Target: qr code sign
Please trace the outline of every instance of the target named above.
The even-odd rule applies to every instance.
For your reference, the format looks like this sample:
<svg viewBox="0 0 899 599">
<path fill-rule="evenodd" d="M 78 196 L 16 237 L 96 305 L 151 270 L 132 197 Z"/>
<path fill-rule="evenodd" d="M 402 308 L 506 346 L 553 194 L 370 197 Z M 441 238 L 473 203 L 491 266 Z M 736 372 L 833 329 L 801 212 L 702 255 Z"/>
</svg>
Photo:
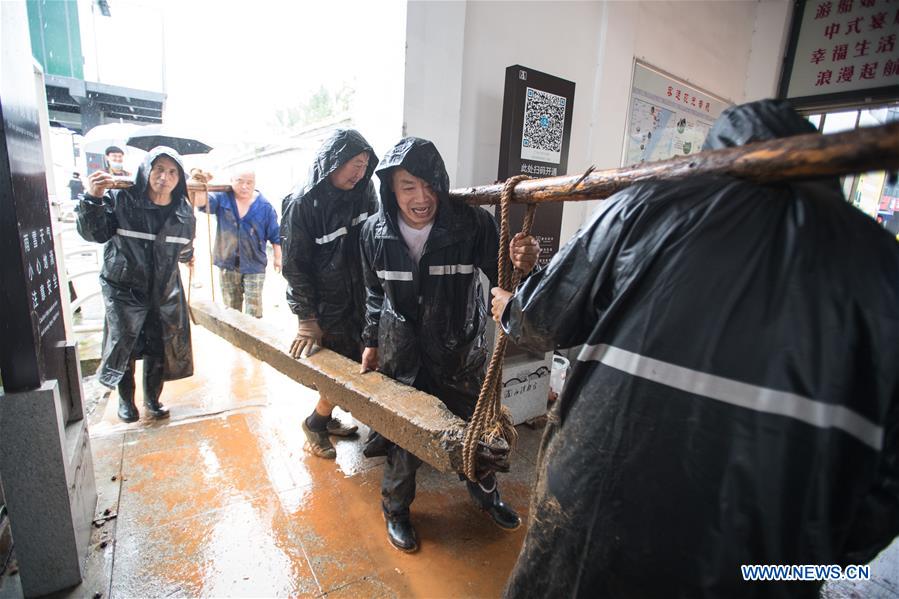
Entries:
<svg viewBox="0 0 899 599">
<path fill-rule="evenodd" d="M 565 97 L 527 87 L 526 94 L 521 151 L 521 158 L 556 164 L 560 164 L 564 127 L 565 123 L 566 101 Z"/>
</svg>

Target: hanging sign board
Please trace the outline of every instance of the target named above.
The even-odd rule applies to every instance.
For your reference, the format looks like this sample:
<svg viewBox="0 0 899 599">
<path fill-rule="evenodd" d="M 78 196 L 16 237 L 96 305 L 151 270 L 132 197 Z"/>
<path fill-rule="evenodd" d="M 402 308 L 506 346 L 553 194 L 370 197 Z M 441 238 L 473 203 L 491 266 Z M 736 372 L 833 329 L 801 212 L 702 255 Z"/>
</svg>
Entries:
<svg viewBox="0 0 899 599">
<path fill-rule="evenodd" d="M 498 174 L 500 181 L 516 175 L 523 174 L 538 178 L 566 175 L 574 101 L 575 83 L 519 65 L 506 68 Z M 538 238 L 541 248 L 539 264 L 547 264 L 559 247 L 563 205 L 558 203 L 542 205 L 536 214 L 532 233 Z M 510 212 L 510 230 L 519 231 L 522 226 L 525 208 L 521 205 L 512 205 Z"/>
<path fill-rule="evenodd" d="M 700 152 L 703 143 L 713 123 L 731 103 L 641 62 L 635 62 L 624 154 L 621 165 L 628 166 L 644 162 L 653 162 Z"/>
<path fill-rule="evenodd" d="M 899 31 L 899 3 L 882 0 L 800 0 L 795 3 L 787 56 L 780 84 L 780 96 L 787 98 L 798 108 L 808 108 L 860 104 L 899 97 L 899 47 L 896 42 Z"/>
</svg>

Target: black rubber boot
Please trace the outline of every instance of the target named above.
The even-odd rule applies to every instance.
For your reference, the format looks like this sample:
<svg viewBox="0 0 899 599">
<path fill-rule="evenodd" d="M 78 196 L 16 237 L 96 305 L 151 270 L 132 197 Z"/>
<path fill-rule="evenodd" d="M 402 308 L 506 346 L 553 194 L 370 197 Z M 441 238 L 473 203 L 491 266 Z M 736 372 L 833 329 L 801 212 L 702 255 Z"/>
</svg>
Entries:
<svg viewBox="0 0 899 599">
<path fill-rule="evenodd" d="M 371 430 L 368 437 L 365 442 L 363 448 L 363 455 L 367 458 L 372 458 L 380 456 L 386 456 L 389 448 L 392 443 L 387 439 L 375 431 Z"/>
<path fill-rule="evenodd" d="M 159 400 L 163 386 L 163 362 L 161 358 L 154 358 L 148 356 L 144 358 L 144 403 L 147 413 L 153 418 L 159 420 L 169 418 L 170 414 L 169 410 L 164 407 Z"/>
<path fill-rule="evenodd" d="M 419 547 L 418 542 L 417 535 L 408 516 L 402 516 L 398 517 L 385 514 L 386 527 L 388 539 L 392 546 L 399 550 L 409 553 L 417 551 Z"/>
<path fill-rule="evenodd" d="M 135 361 L 133 359 L 129 361 L 128 366 L 122 378 L 117 387 L 119 396 L 119 405 L 117 414 L 119 419 L 127 423 L 136 422 L 139 418 L 139 413 L 134 402 L 135 389 L 134 370 Z"/>
<path fill-rule="evenodd" d="M 506 530 L 514 530 L 520 527 L 522 521 L 515 510 L 503 502 L 500 498 L 497 486 L 495 475 L 490 475 L 478 483 L 466 482 L 470 494 L 482 510 L 487 513 L 496 525 Z"/>
<path fill-rule="evenodd" d="M 118 414 L 119 419 L 127 423 L 131 423 L 137 421 L 139 418 L 139 413 L 134 403 L 133 394 L 129 399 L 122 396 L 120 390 Z"/>
</svg>

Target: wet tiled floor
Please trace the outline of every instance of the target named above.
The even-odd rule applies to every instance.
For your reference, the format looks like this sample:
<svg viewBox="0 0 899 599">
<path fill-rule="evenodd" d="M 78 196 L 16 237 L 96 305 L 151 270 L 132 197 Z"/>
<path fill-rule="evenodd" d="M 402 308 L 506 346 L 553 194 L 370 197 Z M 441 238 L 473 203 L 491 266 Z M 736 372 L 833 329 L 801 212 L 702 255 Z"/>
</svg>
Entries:
<svg viewBox="0 0 899 599">
<path fill-rule="evenodd" d="M 300 422 L 312 409 L 319 396 L 197 326 L 193 328 L 196 376 L 166 384 L 161 400 L 172 412 L 170 421 L 123 424 L 116 418 L 116 393 L 100 406 L 90 427 L 99 495 L 97 517 L 114 516 L 96 529 L 85 582 L 72 593 L 78 596 L 146 597 L 189 596 L 498 597 L 522 543 L 524 528 L 510 533 L 495 526 L 469 499 L 465 486 L 454 475 L 440 474 L 425 464 L 419 472 L 418 493 L 411 513 L 421 541 L 421 551 L 410 556 L 389 546 L 380 509 L 380 480 L 383 458 L 364 459 L 360 440 L 338 440 L 336 461 L 325 461 L 304 453 Z M 539 432 L 520 426 L 521 444 L 512 472 L 501 479 L 502 495 L 525 516 Z M 338 410 L 341 420 L 352 417 Z M 361 438 L 369 431 L 362 425 Z"/>
</svg>

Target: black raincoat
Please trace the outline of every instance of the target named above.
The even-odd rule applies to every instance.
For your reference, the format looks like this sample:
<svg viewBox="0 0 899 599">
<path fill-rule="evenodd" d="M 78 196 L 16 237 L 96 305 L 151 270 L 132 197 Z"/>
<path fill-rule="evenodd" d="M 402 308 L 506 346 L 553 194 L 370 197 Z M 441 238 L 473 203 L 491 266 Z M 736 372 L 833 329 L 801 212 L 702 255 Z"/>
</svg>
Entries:
<svg viewBox="0 0 899 599">
<path fill-rule="evenodd" d="M 380 212 L 365 223 L 362 233 L 362 258 L 367 290 L 366 321 L 363 337 L 365 347 L 379 347 L 379 368 L 382 373 L 411 386 L 421 369 L 446 392 L 436 393 L 451 410 L 464 417 L 469 416 L 476 402 L 485 373 L 488 350 L 485 338 L 486 308 L 478 271 L 483 271 L 493 285 L 497 281 L 498 231 L 493 217 L 483 209 L 449 200 L 449 181 L 442 159 L 432 143 L 418 138 L 405 138 L 385 156 L 377 170 L 382 200 Z M 415 264 L 398 229 L 398 207 L 396 197 L 389 185 L 392 169 L 401 167 L 429 183 L 438 196 L 438 211 L 419 264 Z"/>
<path fill-rule="evenodd" d="M 364 317 L 364 288 L 358 251 L 359 231 L 366 218 L 378 211 L 378 200 L 371 177 L 377 164 L 377 157 L 368 142 L 355 130 L 337 130 L 321 147 L 311 168 L 307 183 L 284 199 L 282 205 L 281 238 L 283 257 L 283 274 L 288 283 L 287 300 L 291 309 L 301 320 L 316 319 L 324 333 L 324 345 L 350 358 L 359 359 L 360 336 Z M 365 175 L 352 190 L 342 191 L 333 186 L 328 179 L 329 175 L 361 152 L 369 152 L 369 162 Z"/>
<path fill-rule="evenodd" d="M 899 533 L 899 245 L 869 218 L 845 202 L 837 180 L 760 185 L 725 177 L 704 176 L 679 182 L 635 185 L 608 199 L 601 211 L 555 257 L 545 270 L 532 274 L 506 309 L 502 323 L 514 342 L 538 351 L 584 344 L 560 401 L 553 408 L 541 447 L 529 532 L 505 592 L 510 597 L 817 597 L 819 582 L 743 582 L 741 564 L 855 564 L 868 562 Z M 784 103 L 768 101 L 731 108 L 714 125 L 707 143 L 712 149 L 814 130 Z"/>
<path fill-rule="evenodd" d="M 149 319 L 158 320 L 161 331 L 163 367 L 163 380 L 172 380 L 191 376 L 193 372 L 191 337 L 188 309 L 177 263 L 192 259 L 195 230 L 195 217 L 188 201 L 185 175 L 180 157 L 175 151 L 159 146 L 147 154 L 137 172 L 134 187 L 110 191 L 102 199 L 85 196 L 77 210 L 77 229 L 85 240 L 104 243 L 104 263 L 99 277 L 106 310 L 102 356 L 99 379 L 102 384 L 113 388 L 122 379 L 141 333 Z M 153 204 L 146 194 L 149 173 L 153 162 L 161 155 L 170 158 L 178 164 L 180 181 L 172 193 L 173 205 L 158 235 L 150 233 L 156 215 L 162 208 Z"/>
</svg>

